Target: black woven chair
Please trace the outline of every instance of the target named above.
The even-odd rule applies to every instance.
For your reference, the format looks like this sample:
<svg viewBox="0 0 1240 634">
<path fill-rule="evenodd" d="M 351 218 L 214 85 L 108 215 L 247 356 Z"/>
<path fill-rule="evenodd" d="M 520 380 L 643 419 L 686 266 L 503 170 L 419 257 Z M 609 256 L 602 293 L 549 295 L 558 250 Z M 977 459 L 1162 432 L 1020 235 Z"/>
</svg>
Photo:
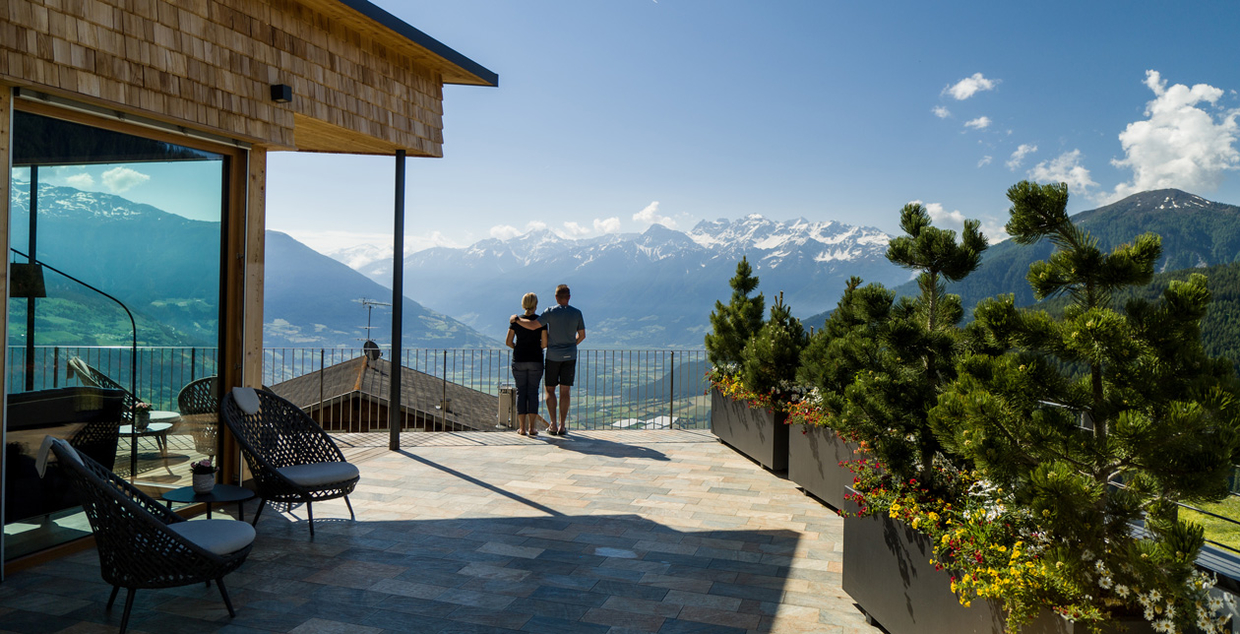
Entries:
<svg viewBox="0 0 1240 634">
<path fill-rule="evenodd" d="M 88 364 L 78 356 L 69 359 L 67 365 L 68 377 L 72 378 L 76 376 L 81 383 L 85 385 L 98 388 L 119 390 L 124 393 L 124 412 L 128 415 L 132 412 L 134 404 L 143 402 L 127 389 L 103 373 Z"/>
<path fill-rule="evenodd" d="M 215 581 L 230 615 L 236 616 L 222 578 L 239 567 L 250 552 L 255 535 L 253 527 L 236 520 L 198 520 L 189 522 L 61 440 L 55 440 L 50 448 L 62 473 L 73 483 L 94 533 L 103 580 L 114 586 L 106 607 L 110 610 L 120 589 L 127 588 L 127 595 L 119 632 L 125 633 L 137 590 L 173 587 Z"/>
<path fill-rule="evenodd" d="M 347 462 L 333 440 L 316 422 L 295 405 L 273 393 L 246 388 L 235 388 L 222 400 L 221 411 L 223 422 L 236 439 L 253 475 L 258 495 L 263 499 L 254 518 L 255 525 L 267 502 L 306 503 L 310 536 L 314 536 L 312 502 L 343 497 L 353 520 L 355 516 L 348 498 L 360 478 L 359 469 Z"/>
<path fill-rule="evenodd" d="M 218 444 L 218 414 L 221 397 L 218 376 L 209 376 L 194 380 L 184 386 L 178 393 L 178 408 L 184 420 L 190 420 L 192 424 L 191 433 L 198 453 L 211 457 L 216 456 Z"/>
</svg>

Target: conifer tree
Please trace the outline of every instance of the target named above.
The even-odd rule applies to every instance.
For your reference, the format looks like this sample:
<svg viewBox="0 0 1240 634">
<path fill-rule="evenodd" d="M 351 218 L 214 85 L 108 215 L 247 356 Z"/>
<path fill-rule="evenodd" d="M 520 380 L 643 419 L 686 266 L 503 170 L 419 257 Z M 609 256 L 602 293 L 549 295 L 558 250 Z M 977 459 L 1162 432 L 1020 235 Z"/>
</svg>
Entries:
<svg viewBox="0 0 1240 634">
<path fill-rule="evenodd" d="M 945 281 L 960 280 L 976 268 L 987 243 L 975 220 L 966 222 L 959 243 L 955 232 L 933 227 L 926 207 L 912 202 L 901 210 L 901 226 L 907 234 L 891 241 L 886 257 L 894 263 L 919 272 L 920 297 L 894 300 L 894 294 L 876 284 L 859 288 L 852 284 L 826 327 L 828 342 L 816 345 L 814 356 L 807 362 L 806 375 L 817 374 L 825 403 L 836 417 L 838 428 L 868 443 L 873 454 L 902 482 L 914 478 L 933 487 L 935 481 L 933 462 L 942 450 L 928 423 L 929 410 L 935 405 L 940 390 L 955 377 L 956 345 L 963 313 L 958 297 L 945 292 Z M 818 349 L 839 353 L 838 360 L 823 359 Z"/>
<path fill-rule="evenodd" d="M 770 311 L 770 317 L 745 347 L 742 354 L 741 378 L 747 389 L 753 393 L 775 395 L 777 400 L 785 400 L 791 394 L 802 351 L 808 343 L 808 336 L 799 320 L 791 315 L 791 308 L 783 302 L 782 291 Z"/>
<path fill-rule="evenodd" d="M 1149 282 L 1161 250 L 1159 237 L 1148 233 L 1107 253 L 1066 215 L 1068 192 L 1065 184 L 1039 185 L 1025 181 L 1008 189 L 1011 218 L 1006 229 L 1017 244 L 1032 244 L 1046 237 L 1056 247 L 1049 259 L 1031 265 L 1027 279 L 1038 299 L 1065 295 L 1071 302 L 1058 321 L 1040 310 L 1016 309 L 1012 294 L 984 301 L 975 309 L 977 352 L 961 361 L 959 377 L 932 412 L 932 422 L 949 448 L 973 461 L 989 481 L 1010 491 L 1014 502 L 1028 506 L 1045 548 L 1044 556 L 1064 582 L 1039 589 L 1046 605 L 1062 605 L 1081 600 L 1104 612 L 1114 603 L 1137 607 L 1136 589 L 1159 592 L 1158 610 L 1145 609 L 1146 617 L 1176 615 L 1176 623 L 1192 623 L 1197 616 L 1191 605 L 1177 604 L 1168 613 L 1162 604 L 1180 595 L 1202 541 L 1202 529 L 1177 520 L 1173 502 L 1216 500 L 1227 494 L 1225 481 L 1237 449 L 1237 415 L 1231 401 L 1234 380 L 1228 363 L 1207 357 L 1200 344 L 1199 324 L 1211 300 L 1203 275 L 1169 285 L 1160 301 L 1130 300 L 1122 313 L 1111 304 L 1118 290 Z M 1134 538 L 1130 523 L 1144 517 L 1149 539 Z"/>
<path fill-rule="evenodd" d="M 737 265 L 736 274 L 729 282 L 732 292 L 730 303 L 726 305 L 716 300 L 715 309 L 710 316 L 712 331 L 704 337 L 709 362 L 717 371 L 736 372 L 740 367 L 744 347 L 763 325 L 764 295 L 749 296 L 756 290 L 759 282 L 746 258 L 742 257 Z"/>
</svg>

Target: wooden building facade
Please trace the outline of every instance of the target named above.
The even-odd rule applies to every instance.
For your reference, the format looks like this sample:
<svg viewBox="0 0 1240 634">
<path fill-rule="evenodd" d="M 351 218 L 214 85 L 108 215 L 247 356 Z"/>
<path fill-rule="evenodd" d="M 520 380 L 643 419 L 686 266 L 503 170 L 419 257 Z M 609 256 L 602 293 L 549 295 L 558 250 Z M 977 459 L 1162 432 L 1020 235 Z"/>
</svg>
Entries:
<svg viewBox="0 0 1240 634">
<path fill-rule="evenodd" d="M 0 434 L 9 431 L 7 395 L 49 388 L 40 369 L 39 349 L 60 343 L 48 331 L 90 340 L 101 310 L 74 281 L 122 304 L 137 305 L 131 354 L 119 352 L 135 368 L 116 382 L 138 386 L 138 342 L 150 341 L 151 324 L 164 324 L 171 333 L 192 327 L 171 312 L 141 312 L 156 297 L 140 297 L 108 263 L 124 264 L 126 244 L 110 244 L 84 220 L 66 220 L 68 211 L 51 217 L 47 209 L 70 210 L 74 201 L 117 205 L 100 187 L 118 178 L 179 179 L 205 212 L 171 209 L 142 212 L 172 225 L 218 237 L 183 245 L 204 250 L 200 270 L 180 274 L 219 285 L 215 313 L 193 323 L 208 323 L 219 348 L 211 368 L 224 386 L 259 385 L 262 368 L 264 239 L 267 154 L 275 150 L 400 156 L 442 157 L 444 84 L 498 86 L 498 75 L 365 0 L 7 0 L 0 5 L 0 191 L 6 255 L 0 262 L 7 314 L 26 313 L 26 321 L 6 320 L 0 367 L 5 368 L 5 405 Z M 8 529 L 27 518 L 5 517 L 0 562 L 47 556 L 47 546 L 66 543 L 73 530 L 16 549 L 8 547 L 35 528 Z M 6 442 L 4 469 L 29 459 L 31 448 Z M 37 292 L 13 277 L 23 264 L 41 267 Z M 220 451 L 224 473 L 237 472 L 236 451 Z M 129 321 L 120 330 L 97 340 L 127 341 Z M 75 261 L 73 249 L 89 251 L 93 260 Z M 149 266 L 143 274 L 158 277 L 166 266 Z M 131 437 L 128 452 L 139 453 L 138 437 Z M 63 424 L 48 433 L 72 433 Z M 38 430 L 39 421 L 18 421 Z"/>
</svg>

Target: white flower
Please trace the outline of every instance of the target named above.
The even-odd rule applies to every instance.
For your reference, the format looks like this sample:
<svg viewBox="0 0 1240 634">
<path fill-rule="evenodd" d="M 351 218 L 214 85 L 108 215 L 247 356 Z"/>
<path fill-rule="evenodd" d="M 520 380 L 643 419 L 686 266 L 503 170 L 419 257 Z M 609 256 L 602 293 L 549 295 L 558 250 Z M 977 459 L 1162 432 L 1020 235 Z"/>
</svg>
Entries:
<svg viewBox="0 0 1240 634">
<path fill-rule="evenodd" d="M 1174 631 L 1173 623 L 1169 620 L 1161 620 L 1151 623 L 1156 632 L 1162 632 L 1168 634 Z"/>
<path fill-rule="evenodd" d="M 1115 591 L 1117 595 L 1121 598 L 1126 598 L 1130 592 L 1129 588 L 1126 585 L 1120 584 L 1115 587 Z"/>
<path fill-rule="evenodd" d="M 1081 556 L 1082 561 L 1089 561 L 1094 559 L 1093 553 L 1087 549 L 1082 551 Z"/>
<path fill-rule="evenodd" d="M 1148 595 L 1151 602 L 1156 602 L 1161 600 L 1161 595 L 1157 589 L 1155 589 L 1150 591 L 1149 595 Z"/>
<path fill-rule="evenodd" d="M 1098 572 L 1102 573 L 1106 573 L 1105 563 L 1100 559 L 1095 562 L 1095 568 Z"/>
<path fill-rule="evenodd" d="M 1222 598 L 1217 595 L 1208 597 L 1208 605 L 1210 610 L 1214 612 L 1218 612 L 1222 610 L 1224 606 L 1224 602 Z"/>
<path fill-rule="evenodd" d="M 1105 589 L 1110 589 L 1113 585 L 1113 580 L 1108 576 L 1104 576 L 1098 580 L 1099 586 Z"/>
</svg>

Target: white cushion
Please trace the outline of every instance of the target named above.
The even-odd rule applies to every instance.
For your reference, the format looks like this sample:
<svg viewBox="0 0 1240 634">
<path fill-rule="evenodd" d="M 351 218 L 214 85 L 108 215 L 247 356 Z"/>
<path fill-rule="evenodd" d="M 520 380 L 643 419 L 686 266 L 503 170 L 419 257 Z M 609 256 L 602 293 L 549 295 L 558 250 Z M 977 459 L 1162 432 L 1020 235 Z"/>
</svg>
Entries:
<svg viewBox="0 0 1240 634">
<path fill-rule="evenodd" d="M 232 389 L 233 397 L 238 406 L 246 415 L 256 415 L 260 408 L 260 402 L 256 392 L 253 388 L 247 387 L 236 387 Z"/>
<path fill-rule="evenodd" d="M 40 478 L 44 477 L 47 459 L 51 452 L 51 447 L 53 443 L 59 445 L 66 456 L 78 464 L 83 464 L 82 460 L 74 448 L 65 440 L 48 435 L 46 434 L 37 455 L 36 464 L 36 468 Z"/>
<path fill-rule="evenodd" d="M 220 555 L 228 555 L 244 548 L 254 541 L 256 534 L 254 528 L 246 522 L 228 519 L 208 519 L 180 522 L 168 525 L 169 529 L 207 551 Z"/>
<path fill-rule="evenodd" d="M 277 472 L 300 486 L 312 488 L 347 481 L 360 475 L 360 472 L 356 466 L 346 462 L 331 462 L 327 463 L 316 463 L 292 466 L 276 469 Z"/>
</svg>

